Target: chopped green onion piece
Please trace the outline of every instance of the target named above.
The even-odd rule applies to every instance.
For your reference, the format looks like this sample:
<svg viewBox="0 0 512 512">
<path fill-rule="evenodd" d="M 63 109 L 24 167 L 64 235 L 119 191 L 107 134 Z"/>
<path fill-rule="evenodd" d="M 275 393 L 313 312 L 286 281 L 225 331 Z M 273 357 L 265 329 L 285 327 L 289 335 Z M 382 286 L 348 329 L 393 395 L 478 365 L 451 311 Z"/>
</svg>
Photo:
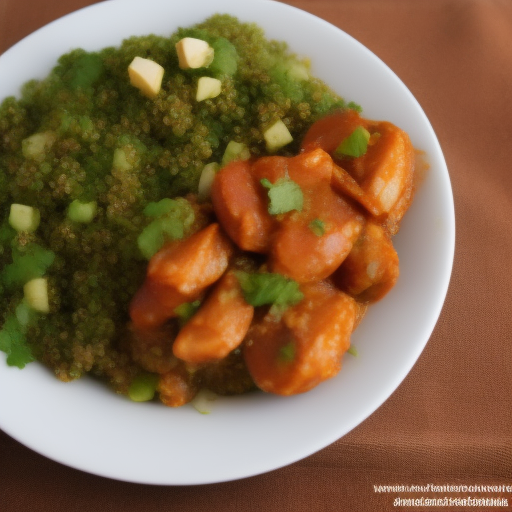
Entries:
<svg viewBox="0 0 512 512">
<path fill-rule="evenodd" d="M 355 347 L 354 346 L 350 346 L 348 350 L 347 349 L 347 353 L 355 357 L 359 356 L 358 355 L 358 353 Z"/>
<path fill-rule="evenodd" d="M 212 410 L 213 402 L 217 399 L 218 395 L 209 389 L 202 388 L 191 401 L 191 405 L 199 412 L 202 414 L 209 414 Z"/>
<path fill-rule="evenodd" d="M 294 210 L 301 211 L 303 207 L 303 194 L 299 185 L 295 182 L 288 178 L 279 179 L 274 185 L 267 179 L 265 178 L 259 181 L 268 191 L 269 203 L 268 210 L 271 215 L 276 215 L 286 213 Z"/>
<path fill-rule="evenodd" d="M 370 139 L 370 133 L 363 126 L 358 126 L 348 137 L 344 139 L 336 149 L 335 153 L 340 156 L 358 157 L 362 156 L 366 153 L 369 139 Z"/>
<path fill-rule="evenodd" d="M 97 205 L 96 201 L 86 202 L 82 202 L 78 200 L 73 200 L 68 208 L 67 216 L 71 221 L 79 223 L 90 223 L 93 219 L 96 214 L 97 210 Z"/>
<path fill-rule="evenodd" d="M 157 202 L 151 202 L 147 204 L 143 211 L 144 214 L 148 217 L 159 217 L 175 211 L 180 208 L 180 204 L 176 199 L 165 198 Z"/>
<path fill-rule="evenodd" d="M 149 373 L 141 373 L 134 378 L 128 389 L 128 395 L 131 400 L 138 402 L 149 401 L 153 399 L 157 388 L 159 377 L 158 375 Z"/>
<path fill-rule="evenodd" d="M 313 233 L 319 237 L 324 235 L 325 233 L 325 223 L 321 220 L 317 218 L 310 222 L 309 227 Z"/>
</svg>

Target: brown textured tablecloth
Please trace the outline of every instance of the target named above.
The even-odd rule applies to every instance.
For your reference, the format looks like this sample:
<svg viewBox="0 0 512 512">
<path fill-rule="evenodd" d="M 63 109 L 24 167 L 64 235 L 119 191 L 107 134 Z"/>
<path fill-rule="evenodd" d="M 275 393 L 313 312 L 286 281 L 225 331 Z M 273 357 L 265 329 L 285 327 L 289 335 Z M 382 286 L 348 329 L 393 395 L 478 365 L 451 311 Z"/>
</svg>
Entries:
<svg viewBox="0 0 512 512">
<path fill-rule="evenodd" d="M 355 37 L 387 63 L 407 85 L 423 107 L 436 132 L 446 158 L 454 191 L 457 235 L 454 268 L 445 306 L 429 343 L 414 368 L 390 399 L 363 423 L 334 444 L 304 460 L 270 473 L 234 482 L 192 487 L 164 487 L 129 484 L 90 475 L 61 465 L 32 452 L 0 431 L 0 512 L 89 511 L 259 511 L 384 511 L 396 509 L 437 510 L 442 507 L 421 506 L 422 502 L 398 502 L 396 498 L 503 498 L 509 506 L 461 506 L 454 500 L 443 510 L 512 510 L 512 24 L 512 0 L 288 0 L 290 4 L 320 16 Z M 48 21 L 89 4 L 95 0 L 0 0 L 0 53 Z M 430 485 L 430 489 L 408 493 L 399 487 L 384 489 L 377 486 Z M 441 487 L 446 485 L 460 485 L 459 492 Z M 478 487 L 485 485 L 509 486 L 495 489 Z"/>
</svg>

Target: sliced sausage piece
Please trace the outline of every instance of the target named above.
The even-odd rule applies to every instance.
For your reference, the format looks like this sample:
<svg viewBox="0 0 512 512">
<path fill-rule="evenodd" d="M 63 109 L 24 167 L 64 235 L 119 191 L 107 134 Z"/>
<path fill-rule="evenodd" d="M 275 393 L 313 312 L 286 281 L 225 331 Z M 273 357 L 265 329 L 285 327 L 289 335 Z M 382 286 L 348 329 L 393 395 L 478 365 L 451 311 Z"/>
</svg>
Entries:
<svg viewBox="0 0 512 512">
<path fill-rule="evenodd" d="M 258 253 L 266 253 L 270 242 L 270 235 L 274 221 L 268 212 L 267 201 L 261 187 L 252 174 L 249 161 L 233 161 L 219 171 L 215 177 L 211 192 L 211 197 L 215 213 L 221 225 L 229 236 L 241 249 Z"/>
<path fill-rule="evenodd" d="M 274 183 L 280 179 L 288 178 L 296 182 L 305 191 L 321 182 L 325 182 L 329 183 L 332 177 L 334 164 L 330 155 L 320 148 L 316 148 L 293 157 L 274 156 L 262 157 L 255 161 L 252 166 L 251 171 L 258 183 L 261 179 L 265 178 Z"/>
<path fill-rule="evenodd" d="M 264 391 L 281 395 L 291 395 L 305 392 L 337 374 L 341 367 L 341 358 L 350 345 L 350 337 L 355 325 L 358 311 L 355 300 L 325 282 L 317 282 L 302 286 L 304 298 L 299 304 L 286 310 L 279 322 L 269 313 L 261 321 L 255 322 L 249 331 L 244 344 L 244 357 L 249 371 L 257 386 Z"/>
<path fill-rule="evenodd" d="M 271 270 L 285 275 L 300 282 L 306 282 L 325 279 L 339 266 L 352 247 L 359 234 L 363 219 L 346 201 L 332 190 L 331 185 L 335 164 L 332 159 L 323 149 L 318 148 L 290 158 L 277 156 L 261 158 L 253 164 L 252 171 L 258 181 L 264 178 L 275 184 L 281 179 L 288 178 L 297 183 L 301 188 L 303 197 L 303 206 L 301 211 L 294 210 L 277 216 L 275 229 L 270 247 L 269 262 Z"/>
<path fill-rule="evenodd" d="M 214 223 L 183 240 L 173 242 L 165 246 L 152 257 L 149 263 L 146 279 L 131 301 L 129 311 L 132 322 L 136 328 L 147 329 L 159 327 L 169 319 L 177 316 L 175 312 L 176 307 L 186 302 L 190 302 L 199 298 L 206 288 L 215 282 L 223 274 L 227 267 L 233 251 L 231 243 L 218 224 Z"/>
<path fill-rule="evenodd" d="M 393 246 L 392 241 L 386 230 L 377 223 L 369 221 L 366 225 L 360 237 L 343 263 L 333 276 L 333 282 L 342 290 L 354 297 L 361 302 L 374 302 L 385 296 L 395 285 L 399 275 L 399 258 Z"/>
<path fill-rule="evenodd" d="M 328 153 L 332 155 L 342 141 L 347 137 L 359 126 L 367 127 L 367 121 L 359 115 L 357 111 L 350 109 L 345 109 L 324 117 L 317 121 L 310 127 L 303 140 L 301 146 L 304 151 L 308 151 L 317 148 L 321 148 Z"/>
<path fill-rule="evenodd" d="M 387 224 L 392 235 L 398 231 L 399 222 L 412 201 L 414 168 L 415 164 L 415 154 L 414 149 L 407 133 L 389 122 L 379 122 L 370 125 L 370 131 L 380 134 L 374 144 L 368 146 L 367 152 L 361 159 L 360 165 L 362 166 L 361 176 L 359 180 L 361 187 L 387 217 Z"/>
<path fill-rule="evenodd" d="M 180 331 L 177 336 L 173 346 L 173 351 L 175 356 L 189 363 L 203 363 L 222 359 L 241 344 L 248 330 L 253 317 L 254 308 L 244 300 L 238 280 L 233 272 L 227 272 L 215 286 L 199 309 Z"/>
<path fill-rule="evenodd" d="M 359 236 L 363 223 L 363 217 L 356 212 L 347 202 L 338 195 L 334 193 L 328 183 L 322 183 L 306 191 L 303 211 L 292 214 L 283 220 L 275 234 L 269 260 L 271 270 L 285 275 L 302 283 L 325 279 L 339 267 L 352 248 L 353 243 Z"/>
<path fill-rule="evenodd" d="M 331 182 L 333 190 L 342 195 L 352 198 L 365 208 L 368 212 L 377 217 L 381 215 L 382 213 L 381 209 L 374 199 L 364 192 L 355 179 L 344 169 L 338 165 L 334 165 L 333 173 Z"/>
<path fill-rule="evenodd" d="M 222 231 L 218 223 L 213 223 L 184 240 L 173 242 L 165 246 L 152 257 L 148 266 L 147 276 L 154 282 L 171 287 L 186 296 L 193 297 L 213 283 L 223 274 L 227 267 L 233 251 L 232 245 L 227 237 Z"/>
<path fill-rule="evenodd" d="M 181 293 L 175 288 L 171 286 L 155 283 L 152 279 L 147 277 L 142 285 L 132 299 L 129 308 L 129 312 L 133 325 L 138 329 L 151 329 L 163 325 L 167 320 L 176 316 L 175 309 L 179 305 L 191 300 L 188 295 Z"/>
</svg>

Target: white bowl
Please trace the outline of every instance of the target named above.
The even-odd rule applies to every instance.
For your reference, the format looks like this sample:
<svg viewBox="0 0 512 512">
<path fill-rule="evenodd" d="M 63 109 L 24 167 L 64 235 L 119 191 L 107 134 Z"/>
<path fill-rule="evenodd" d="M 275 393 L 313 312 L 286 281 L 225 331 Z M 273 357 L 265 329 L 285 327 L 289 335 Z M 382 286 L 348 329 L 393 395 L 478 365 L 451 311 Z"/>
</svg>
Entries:
<svg viewBox="0 0 512 512">
<path fill-rule="evenodd" d="M 259 474 L 293 463 L 333 443 L 367 418 L 390 396 L 411 369 L 427 343 L 442 308 L 450 278 L 454 249 L 454 211 L 450 180 L 442 152 L 429 121 L 410 91 L 382 61 L 350 36 L 325 21 L 288 5 L 268 0 L 189 0 L 180 3 L 163 0 L 111 0 L 77 11 L 46 26 L 19 42 L 0 57 L 0 98 L 18 93 L 20 85 L 31 78 L 44 78 L 61 54 L 79 46 L 91 51 L 119 44 L 125 37 L 153 33 L 168 35 L 178 27 L 197 23 L 214 13 L 228 13 L 263 26 L 268 37 L 286 41 L 296 53 L 311 57 L 314 73 L 348 100 L 362 104 L 364 117 L 391 121 L 407 131 L 416 147 L 426 152 L 430 168 L 394 242 L 401 261 L 401 275 L 397 286 L 380 302 L 373 306 L 352 338 L 359 357 L 346 356 L 341 374 L 306 394 L 285 398 L 259 393 L 217 400 L 210 415 L 201 415 L 190 406 L 173 409 L 154 403 L 135 404 L 86 378 L 64 385 L 36 362 L 21 370 L 4 365 L 4 354 L 0 354 L 0 427 L 13 438 L 47 457 L 80 470 L 125 481 L 154 484 L 202 484 L 232 480 Z"/>
</svg>

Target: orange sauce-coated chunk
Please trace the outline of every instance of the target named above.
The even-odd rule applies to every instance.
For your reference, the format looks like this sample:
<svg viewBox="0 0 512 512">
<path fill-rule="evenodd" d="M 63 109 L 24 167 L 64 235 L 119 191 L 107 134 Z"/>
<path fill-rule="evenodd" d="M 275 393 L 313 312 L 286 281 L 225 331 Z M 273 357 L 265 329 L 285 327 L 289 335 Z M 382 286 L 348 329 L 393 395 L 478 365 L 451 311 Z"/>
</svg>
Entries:
<svg viewBox="0 0 512 512">
<path fill-rule="evenodd" d="M 291 395 L 306 392 L 325 380 L 335 376 L 340 370 L 342 357 L 350 345 L 350 336 L 354 328 L 358 310 L 355 300 L 324 282 L 303 285 L 304 299 L 298 304 L 286 310 L 279 322 L 270 313 L 250 328 L 244 347 L 244 357 L 250 373 L 258 387 L 264 391 L 282 395 Z"/>
<path fill-rule="evenodd" d="M 265 253 L 268 249 L 270 241 L 270 236 L 274 221 L 268 212 L 265 198 L 251 171 L 249 161 L 235 161 L 222 168 L 217 174 L 212 186 L 211 197 L 215 213 L 220 223 L 229 236 L 241 249 L 258 253 Z"/>
<path fill-rule="evenodd" d="M 233 272 L 227 272 L 217 283 L 200 308 L 180 331 L 173 345 L 173 353 L 180 359 L 190 363 L 203 363 L 222 359 L 241 344 L 248 330 L 253 317 L 254 308 L 244 300 L 238 280 Z"/>
</svg>

